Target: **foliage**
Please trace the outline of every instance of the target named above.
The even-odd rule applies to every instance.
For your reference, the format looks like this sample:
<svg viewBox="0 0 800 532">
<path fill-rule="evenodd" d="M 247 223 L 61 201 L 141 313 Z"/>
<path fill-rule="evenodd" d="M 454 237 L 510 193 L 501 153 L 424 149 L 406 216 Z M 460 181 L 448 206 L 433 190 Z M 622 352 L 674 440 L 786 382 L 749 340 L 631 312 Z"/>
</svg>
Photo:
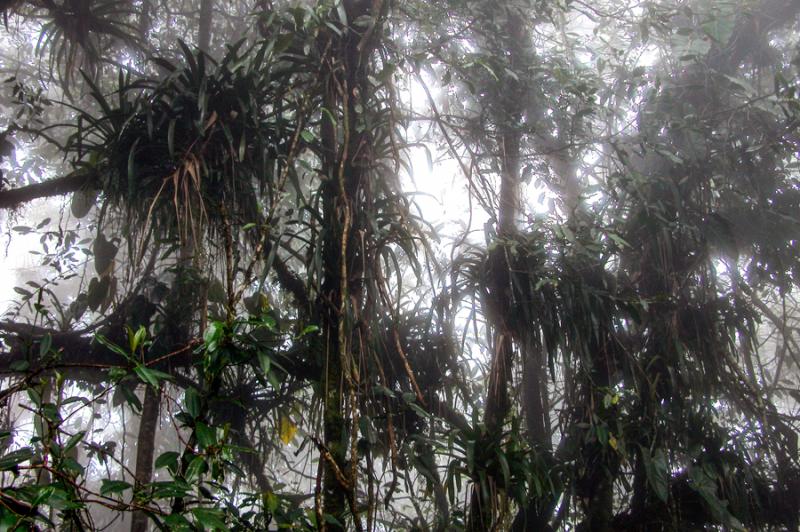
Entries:
<svg viewBox="0 0 800 532">
<path fill-rule="evenodd" d="M 37 241 L 43 269 L 14 288 L 16 300 L 0 325 L 4 427 L 0 437 L 0 526 L 11 529 L 132 527 L 185 530 L 348 529 L 581 530 L 794 529 L 799 518 L 797 305 L 799 223 L 797 5 L 785 0 L 654 3 L 643 5 L 525 2 L 256 2 L 49 1 L 4 2 L 4 46 L 31 43 L 48 62 L 44 77 L 5 57 L 4 67 L 16 67 L 0 147 L 0 205 L 9 215 L 9 250 Z M 450 210 L 460 193 L 467 203 L 448 224 L 418 193 L 439 174 L 453 180 L 440 207 Z M 31 201 L 65 195 L 70 207 L 39 220 L 23 207 Z M 419 153 L 429 159 L 430 173 L 417 177 Z M 35 181 L 27 161 L 43 161 Z"/>
</svg>

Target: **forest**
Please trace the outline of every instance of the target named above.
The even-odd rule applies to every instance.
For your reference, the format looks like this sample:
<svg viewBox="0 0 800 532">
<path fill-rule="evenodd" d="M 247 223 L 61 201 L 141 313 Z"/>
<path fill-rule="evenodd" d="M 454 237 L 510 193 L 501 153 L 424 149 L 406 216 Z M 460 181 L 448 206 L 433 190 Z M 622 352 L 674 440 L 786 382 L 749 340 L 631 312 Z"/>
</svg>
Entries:
<svg viewBox="0 0 800 532">
<path fill-rule="evenodd" d="M 800 302 L 800 1 L 783 0 L 0 0 L 0 531 L 125 531 L 618 531 L 797 530 L 800 526 Z"/>
</svg>

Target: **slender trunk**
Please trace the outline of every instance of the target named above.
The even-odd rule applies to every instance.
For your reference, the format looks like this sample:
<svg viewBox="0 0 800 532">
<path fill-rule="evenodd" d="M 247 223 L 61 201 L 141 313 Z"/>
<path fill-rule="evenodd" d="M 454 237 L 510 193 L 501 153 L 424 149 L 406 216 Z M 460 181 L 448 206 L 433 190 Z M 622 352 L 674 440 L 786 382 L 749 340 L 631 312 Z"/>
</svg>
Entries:
<svg viewBox="0 0 800 532">
<path fill-rule="evenodd" d="M 494 330 L 494 353 L 491 361 L 485 415 L 486 430 L 491 434 L 499 433 L 510 406 L 508 386 L 511 379 L 514 350 L 514 335 L 506 315 L 509 310 L 508 302 L 513 300 L 511 275 L 506 245 L 498 245 L 490 252 L 489 261 L 490 279 L 488 289 L 487 313 L 490 324 Z M 502 147 L 500 202 L 498 216 L 498 235 L 500 239 L 513 238 L 517 231 L 516 222 L 519 198 L 519 181 L 520 132 L 513 130 L 513 123 L 502 136 Z M 517 115 L 512 108 L 508 114 L 512 116 Z"/>
<path fill-rule="evenodd" d="M 202 286 L 198 284 L 194 273 L 201 268 L 196 252 L 201 251 L 194 239 L 195 229 L 186 227 L 186 234 L 182 239 L 178 255 L 175 280 L 171 293 L 166 303 L 163 328 L 159 335 L 160 343 L 155 343 L 151 349 L 151 355 L 157 356 L 162 353 L 167 353 L 186 345 L 195 330 L 195 321 L 201 301 L 198 301 Z M 193 429 L 181 456 L 179 471 L 180 477 L 184 475 L 193 455 L 196 442 L 196 435 Z M 217 384 L 204 382 L 201 391 L 201 412 L 205 412 L 207 408 L 206 392 L 210 389 L 216 389 Z M 183 497 L 175 497 L 171 507 L 173 513 L 182 513 L 186 507 Z"/>
<path fill-rule="evenodd" d="M 547 368 L 544 360 L 545 356 L 542 349 L 537 350 L 531 348 L 523 362 L 522 383 L 523 411 L 528 432 L 528 440 L 532 446 L 549 451 L 552 447 L 550 439 L 551 430 L 549 415 L 549 400 L 547 390 Z"/>
<path fill-rule="evenodd" d="M 526 352 L 527 356 L 523 359 L 522 386 L 523 412 L 527 429 L 527 438 L 531 448 L 535 449 L 544 456 L 550 456 L 552 444 L 551 439 L 551 429 L 549 415 L 549 398 L 547 388 L 547 370 L 544 349 L 529 347 Z M 548 524 L 556 503 L 556 497 L 551 496 L 543 499 L 531 497 L 525 506 L 520 507 L 511 525 L 511 530 L 515 532 L 550 530 Z"/>
<path fill-rule="evenodd" d="M 513 300 L 511 289 L 511 275 L 506 246 L 498 245 L 490 252 L 489 261 L 490 278 L 488 287 L 487 310 L 490 325 L 494 331 L 494 351 L 491 362 L 485 417 L 487 429 L 490 433 L 500 430 L 509 408 L 508 386 L 511 376 L 514 349 L 513 332 L 508 322 L 509 302 Z M 514 237 L 517 232 L 516 220 L 518 215 L 520 177 L 519 173 L 520 141 L 521 134 L 516 127 L 521 113 L 518 95 L 520 91 L 519 84 L 507 78 L 509 98 L 505 105 L 505 111 L 498 121 L 510 121 L 504 127 L 500 140 L 501 165 L 500 202 L 498 216 L 498 236 L 501 240 Z M 518 18 L 509 17 L 509 27 L 511 39 L 517 39 L 522 32 L 522 26 Z M 512 52 L 512 68 L 515 59 Z"/>
<path fill-rule="evenodd" d="M 198 29 L 198 38 L 197 40 L 199 49 L 207 53 L 210 52 L 212 17 L 214 1 L 212 0 L 201 0 Z"/>
<path fill-rule="evenodd" d="M 146 384 L 142 412 L 137 439 L 135 481 L 137 486 L 141 486 L 151 482 L 153 473 L 153 463 L 155 444 L 155 437 L 160 406 L 160 391 Z M 133 515 L 130 532 L 143 532 L 147 531 L 148 517 L 143 511 L 136 511 Z"/>
<path fill-rule="evenodd" d="M 515 330 L 512 320 L 514 293 L 508 248 L 503 244 L 505 240 L 514 238 L 517 232 L 518 207 L 520 200 L 520 169 L 521 135 L 519 128 L 523 110 L 523 88 L 518 80 L 510 78 L 504 80 L 502 110 L 496 118 L 500 126 L 501 175 L 498 217 L 498 236 L 501 242 L 488 255 L 490 278 L 487 286 L 486 309 L 487 320 L 493 331 L 494 349 L 491 359 L 484 421 L 489 439 L 498 437 L 510 409 L 509 386 L 511 382 L 515 348 L 515 341 L 519 347 L 531 347 L 522 340 L 522 331 Z M 528 430 L 535 435 L 535 439 L 543 441 L 548 438 L 544 418 L 545 403 L 541 399 L 547 395 L 541 389 L 541 383 L 547 383 L 540 352 L 527 349 L 522 354 L 528 372 L 534 378 L 526 383 L 535 393 L 525 395 L 526 403 L 524 409 L 529 418 L 541 421 L 528 426 Z M 487 500 L 480 486 L 474 485 L 467 528 L 473 531 L 486 530 L 494 527 L 497 510 L 492 494 Z M 523 46 L 526 36 L 522 18 L 509 9 L 505 26 L 512 71 L 525 66 L 526 56 Z"/>
<path fill-rule="evenodd" d="M 147 44 L 148 38 L 152 20 L 152 11 L 151 0 L 142 0 L 141 9 L 139 16 L 139 35 L 145 45 Z"/>
<path fill-rule="evenodd" d="M 509 301 L 513 300 L 511 277 L 506 246 L 501 244 L 492 249 L 488 258 L 490 276 L 485 297 L 487 322 L 493 331 L 493 350 L 490 366 L 484 420 L 488 439 L 499 437 L 510 408 L 509 387 L 511 380 L 514 355 L 514 334 L 508 321 Z M 519 137 L 518 133 L 509 133 L 504 136 L 503 174 L 501 178 L 500 205 L 498 235 L 501 239 L 513 237 L 516 230 L 515 224 L 519 177 L 518 173 Z M 467 529 L 477 532 L 490 529 L 495 518 L 496 510 L 492 494 L 487 500 L 481 486 L 477 484 L 473 486 L 473 493 Z"/>
<path fill-rule="evenodd" d="M 35 422 L 35 428 L 37 435 L 44 441 L 49 442 L 52 437 L 48 425 L 42 416 L 38 416 Z M 42 404 L 47 404 L 52 402 L 52 390 L 54 383 L 52 377 L 46 377 L 43 381 L 41 396 Z M 51 480 L 51 476 L 49 470 L 42 468 L 37 471 L 36 484 L 41 486 L 50 484 Z M 50 457 L 43 455 L 42 459 L 49 461 Z M 52 518 L 52 509 L 49 510 Z"/>
</svg>

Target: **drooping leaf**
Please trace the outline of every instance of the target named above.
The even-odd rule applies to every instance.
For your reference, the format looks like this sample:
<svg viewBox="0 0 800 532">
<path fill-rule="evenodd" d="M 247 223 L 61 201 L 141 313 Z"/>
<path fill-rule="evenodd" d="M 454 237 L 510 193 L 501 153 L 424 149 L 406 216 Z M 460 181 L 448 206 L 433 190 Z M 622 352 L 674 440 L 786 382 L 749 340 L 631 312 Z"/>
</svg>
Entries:
<svg viewBox="0 0 800 532">
<path fill-rule="evenodd" d="M 92 190 L 84 188 L 74 193 L 72 199 L 70 206 L 70 209 L 73 216 L 78 219 L 84 218 L 95 204 L 96 198 L 96 192 Z"/>
<path fill-rule="evenodd" d="M 297 426 L 293 423 L 289 417 L 285 415 L 280 415 L 280 438 L 284 445 L 288 445 L 292 440 L 294 436 L 297 431 Z"/>
</svg>

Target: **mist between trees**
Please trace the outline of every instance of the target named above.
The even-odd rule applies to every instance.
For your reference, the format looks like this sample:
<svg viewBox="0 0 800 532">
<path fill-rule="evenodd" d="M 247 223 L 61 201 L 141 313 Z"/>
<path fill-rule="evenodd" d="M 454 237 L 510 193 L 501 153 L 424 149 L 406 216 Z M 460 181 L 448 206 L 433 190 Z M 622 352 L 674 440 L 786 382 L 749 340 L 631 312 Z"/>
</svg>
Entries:
<svg viewBox="0 0 800 532">
<path fill-rule="evenodd" d="M 800 83 L 800 3 L 790 0 L 585 1 L 198 0 L 4 0 L 0 33 L 0 211 L 4 243 L 4 311 L 0 325 L 0 530 L 415 530 L 520 531 L 797 530 L 800 519 L 798 285 L 800 281 Z"/>
</svg>

